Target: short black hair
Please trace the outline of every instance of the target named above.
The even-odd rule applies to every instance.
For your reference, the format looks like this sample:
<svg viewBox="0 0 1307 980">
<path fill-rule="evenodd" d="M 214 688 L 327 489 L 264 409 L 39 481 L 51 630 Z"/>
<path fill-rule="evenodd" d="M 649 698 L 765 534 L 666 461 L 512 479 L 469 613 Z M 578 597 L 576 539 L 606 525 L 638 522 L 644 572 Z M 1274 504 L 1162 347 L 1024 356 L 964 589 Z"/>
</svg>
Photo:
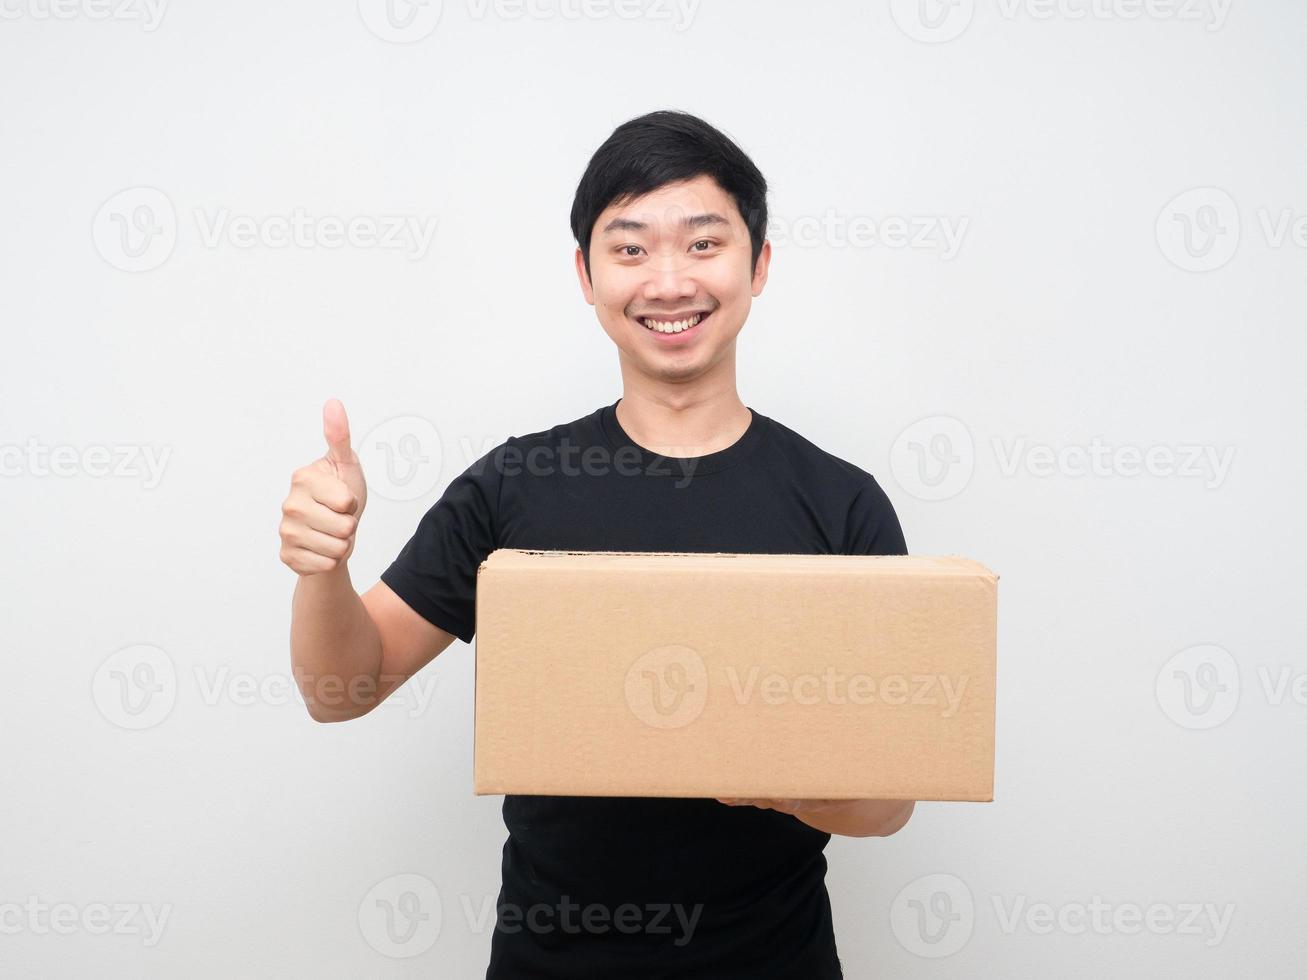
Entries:
<svg viewBox="0 0 1307 980">
<path fill-rule="evenodd" d="M 749 231 L 752 247 L 751 269 L 755 269 L 767 233 L 767 181 L 749 157 L 728 136 L 695 115 L 677 110 L 658 110 L 632 119 L 618 126 L 592 156 L 576 190 L 570 217 L 572 232 L 582 252 L 587 276 L 591 274 L 589 252 L 593 227 L 600 214 L 611 205 L 638 197 L 664 185 L 708 174 L 734 199 Z"/>
</svg>

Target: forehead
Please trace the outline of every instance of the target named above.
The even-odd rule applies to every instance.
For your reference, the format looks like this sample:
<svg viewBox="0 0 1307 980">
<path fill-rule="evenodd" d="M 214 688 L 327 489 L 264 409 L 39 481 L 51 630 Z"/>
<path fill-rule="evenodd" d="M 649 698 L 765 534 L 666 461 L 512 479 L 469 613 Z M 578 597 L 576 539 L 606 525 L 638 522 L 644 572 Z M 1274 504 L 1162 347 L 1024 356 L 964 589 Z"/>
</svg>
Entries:
<svg viewBox="0 0 1307 980">
<path fill-rule="evenodd" d="M 667 184 L 639 197 L 609 206 L 599 216 L 595 223 L 594 234 L 607 235 L 640 230 L 675 231 L 684 228 L 699 230 L 714 228 L 723 232 L 743 223 L 734 199 L 708 175 L 700 175 L 690 180 Z"/>
</svg>

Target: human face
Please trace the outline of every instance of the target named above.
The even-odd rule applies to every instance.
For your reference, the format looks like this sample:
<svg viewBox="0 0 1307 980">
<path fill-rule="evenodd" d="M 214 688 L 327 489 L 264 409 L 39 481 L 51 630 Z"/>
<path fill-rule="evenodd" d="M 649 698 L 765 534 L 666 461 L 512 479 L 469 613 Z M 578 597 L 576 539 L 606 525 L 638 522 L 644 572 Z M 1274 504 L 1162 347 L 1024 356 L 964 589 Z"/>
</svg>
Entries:
<svg viewBox="0 0 1307 980">
<path fill-rule="evenodd" d="M 689 180 L 665 185 L 639 198 L 606 208 L 595 221 L 590 250 L 590 273 L 587 277 L 580 248 L 576 253 L 577 272 L 586 301 L 595 307 L 599 322 L 621 352 L 623 364 L 658 380 L 685 381 L 705 374 L 734 353 L 734 342 L 748 315 L 752 300 L 765 286 L 771 243 L 765 242 L 755 269 L 751 261 L 751 243 L 747 227 L 734 201 L 710 176 L 702 175 Z M 648 325 L 649 318 L 664 324 L 694 324 L 676 333 L 661 332 Z"/>
</svg>

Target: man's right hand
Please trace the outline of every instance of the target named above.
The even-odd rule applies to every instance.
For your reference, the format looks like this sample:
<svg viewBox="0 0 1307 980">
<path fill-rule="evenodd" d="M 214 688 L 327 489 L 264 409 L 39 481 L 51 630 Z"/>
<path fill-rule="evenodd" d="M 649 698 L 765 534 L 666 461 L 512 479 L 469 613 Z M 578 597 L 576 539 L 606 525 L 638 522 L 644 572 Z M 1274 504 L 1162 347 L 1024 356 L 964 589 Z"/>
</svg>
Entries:
<svg viewBox="0 0 1307 980">
<path fill-rule="evenodd" d="M 283 563 L 302 576 L 331 571 L 344 566 L 353 551 L 356 531 L 366 504 L 367 487 L 358 457 L 351 447 L 348 421 L 342 403 L 332 398 L 323 407 L 324 436 L 328 447 L 326 455 L 293 472 L 289 494 L 283 504 L 279 531 L 282 543 L 280 557 Z"/>
</svg>

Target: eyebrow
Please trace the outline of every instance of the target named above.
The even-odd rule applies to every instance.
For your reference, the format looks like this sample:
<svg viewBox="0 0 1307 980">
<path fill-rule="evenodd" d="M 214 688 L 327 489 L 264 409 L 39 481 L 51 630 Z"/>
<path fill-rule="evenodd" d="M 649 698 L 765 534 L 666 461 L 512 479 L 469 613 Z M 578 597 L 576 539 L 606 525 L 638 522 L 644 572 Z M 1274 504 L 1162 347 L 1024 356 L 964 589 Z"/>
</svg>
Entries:
<svg viewBox="0 0 1307 980">
<path fill-rule="evenodd" d="M 696 229 L 701 227 L 722 225 L 729 227 L 729 221 L 718 213 L 708 213 L 698 215 L 688 216 L 681 222 L 685 228 Z M 648 224 L 631 219 L 618 217 L 610 221 L 603 229 L 601 235 L 616 231 L 644 232 L 648 230 Z"/>
</svg>

